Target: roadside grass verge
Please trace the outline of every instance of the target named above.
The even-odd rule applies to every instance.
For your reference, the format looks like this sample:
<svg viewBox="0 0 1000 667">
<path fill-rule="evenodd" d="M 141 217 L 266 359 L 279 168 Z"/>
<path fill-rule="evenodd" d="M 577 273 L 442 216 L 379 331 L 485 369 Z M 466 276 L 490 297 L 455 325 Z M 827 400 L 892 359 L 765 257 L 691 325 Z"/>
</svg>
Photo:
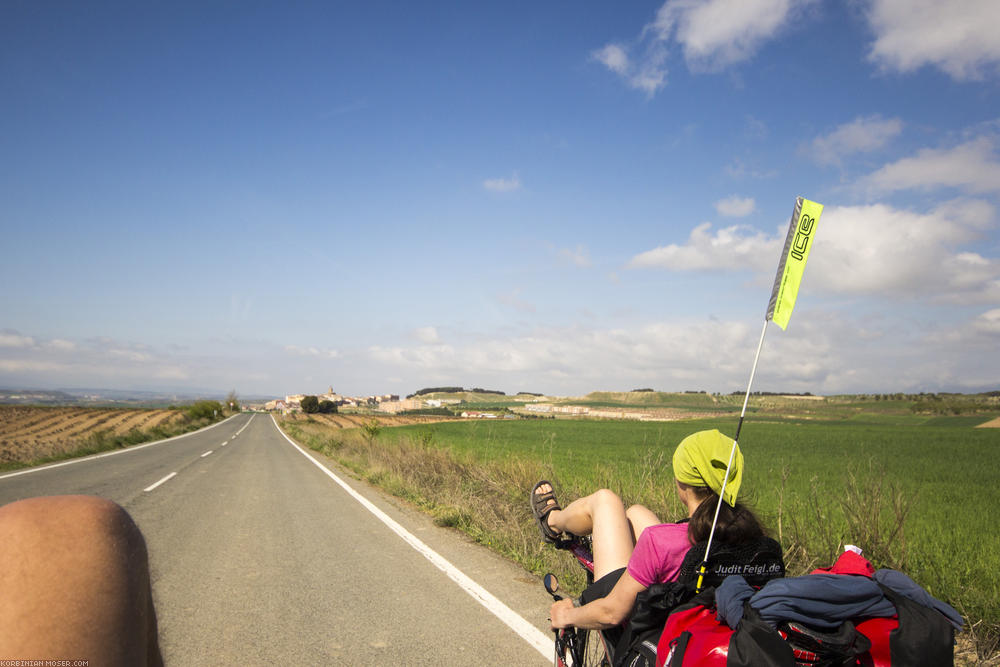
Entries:
<svg viewBox="0 0 1000 667">
<path fill-rule="evenodd" d="M 748 465 L 742 493 L 785 548 L 790 575 L 831 564 L 846 543 L 861 545 L 875 566 L 904 570 L 932 594 L 954 605 L 968 620 L 970 629 L 962 634 L 963 646 L 982 664 L 996 664 L 1000 616 L 1000 564 L 993 511 L 1000 506 L 1000 486 L 992 455 L 1000 444 L 1000 431 L 940 425 L 858 423 L 842 419 L 829 421 L 786 419 L 748 423 L 740 442 Z M 645 504 L 664 520 L 677 520 L 683 512 L 674 495 L 670 457 L 677 442 L 690 432 L 710 427 L 734 433 L 735 418 L 668 422 L 630 422 L 549 420 L 452 422 L 391 428 L 334 430 L 304 420 L 284 419 L 280 426 L 300 442 L 338 461 L 358 476 L 428 511 L 439 525 L 456 527 L 535 573 L 555 572 L 570 590 L 579 590 L 584 580 L 575 562 L 542 542 L 527 503 L 528 489 L 541 478 L 553 481 L 562 504 L 603 486 L 617 491 L 627 503 Z"/>
</svg>

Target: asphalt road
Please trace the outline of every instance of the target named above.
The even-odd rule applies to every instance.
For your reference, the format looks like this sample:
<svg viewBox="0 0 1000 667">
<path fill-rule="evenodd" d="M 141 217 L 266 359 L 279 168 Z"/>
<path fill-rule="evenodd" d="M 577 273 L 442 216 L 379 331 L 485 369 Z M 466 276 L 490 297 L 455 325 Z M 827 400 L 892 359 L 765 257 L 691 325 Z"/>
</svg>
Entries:
<svg viewBox="0 0 1000 667">
<path fill-rule="evenodd" d="M 547 665 L 548 633 L 544 631 L 549 601 L 537 580 L 452 531 L 435 527 L 427 518 L 346 477 L 323 458 L 318 464 L 285 439 L 269 417 L 240 415 L 198 433 L 106 456 L 74 461 L 21 474 L 0 474 L 0 504 L 27 497 L 57 494 L 92 494 L 112 499 L 130 512 L 147 539 L 162 649 L 168 665 L 461 665 Z M 397 527 L 394 531 L 332 479 L 327 470 L 335 473 Z M 461 572 L 446 572 L 445 560 Z"/>
</svg>

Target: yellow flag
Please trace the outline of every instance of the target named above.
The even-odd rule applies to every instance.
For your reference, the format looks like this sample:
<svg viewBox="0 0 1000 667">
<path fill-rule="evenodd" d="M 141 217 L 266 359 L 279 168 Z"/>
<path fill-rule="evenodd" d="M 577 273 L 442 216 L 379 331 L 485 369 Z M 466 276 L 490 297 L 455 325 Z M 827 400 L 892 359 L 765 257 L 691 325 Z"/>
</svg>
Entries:
<svg viewBox="0 0 1000 667">
<path fill-rule="evenodd" d="M 823 209 L 823 205 L 798 197 L 794 209 L 778 269 L 765 320 L 772 320 L 784 330 L 787 326 L 795 303 L 805 266 L 814 238 L 817 224 Z"/>
</svg>

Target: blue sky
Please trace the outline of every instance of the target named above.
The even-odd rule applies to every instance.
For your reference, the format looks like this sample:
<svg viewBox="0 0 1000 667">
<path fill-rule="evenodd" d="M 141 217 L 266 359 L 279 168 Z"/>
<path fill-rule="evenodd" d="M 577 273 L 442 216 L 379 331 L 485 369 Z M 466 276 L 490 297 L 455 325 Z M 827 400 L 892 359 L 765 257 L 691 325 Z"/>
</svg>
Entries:
<svg viewBox="0 0 1000 667">
<path fill-rule="evenodd" d="M 1000 389 L 1000 5 L 993 0 L 712 0 L 663 2 L 493 3 L 4 2 L 0 7 L 0 281 L 0 386 L 236 391 L 272 395 L 333 389 L 348 394 L 409 393 L 423 386 L 458 385 L 567 395 L 634 388 L 744 390 L 794 198 L 801 195 L 826 205 L 794 315 L 786 332 L 770 325 L 754 389 L 813 393 Z"/>
</svg>

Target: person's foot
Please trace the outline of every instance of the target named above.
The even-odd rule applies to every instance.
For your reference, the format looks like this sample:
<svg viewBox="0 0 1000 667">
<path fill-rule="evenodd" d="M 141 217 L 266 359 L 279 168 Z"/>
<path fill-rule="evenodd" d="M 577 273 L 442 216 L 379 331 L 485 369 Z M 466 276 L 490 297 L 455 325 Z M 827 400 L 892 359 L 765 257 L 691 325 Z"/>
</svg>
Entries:
<svg viewBox="0 0 1000 667">
<path fill-rule="evenodd" d="M 530 499 L 532 511 L 544 539 L 551 543 L 558 541 L 562 532 L 554 527 L 551 522 L 555 511 L 560 511 L 561 508 L 555 498 L 552 486 L 548 481 L 544 480 L 537 483 L 531 492 Z"/>
</svg>

